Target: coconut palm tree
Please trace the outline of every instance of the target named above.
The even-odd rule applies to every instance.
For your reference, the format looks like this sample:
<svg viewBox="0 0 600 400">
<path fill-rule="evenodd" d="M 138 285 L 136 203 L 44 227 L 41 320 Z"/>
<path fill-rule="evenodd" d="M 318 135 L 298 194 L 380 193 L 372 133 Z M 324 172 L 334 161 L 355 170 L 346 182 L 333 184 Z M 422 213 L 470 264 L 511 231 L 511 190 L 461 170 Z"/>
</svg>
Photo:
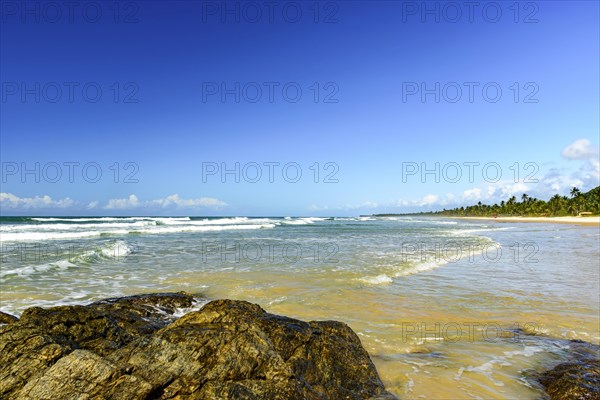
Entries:
<svg viewBox="0 0 600 400">
<path fill-rule="evenodd" d="M 561 206 L 561 196 L 557 194 L 556 194 L 548 202 L 550 210 L 553 215 L 557 214 Z"/>
<path fill-rule="evenodd" d="M 502 200 L 499 204 L 495 203 L 491 205 L 484 204 L 480 201 L 474 205 L 447 210 L 436 212 L 446 215 L 460 215 L 464 216 L 473 215 L 517 214 L 526 215 L 555 215 L 559 216 L 571 214 L 576 215 L 582 211 L 586 211 L 595 214 L 600 214 L 600 186 L 582 194 L 578 187 L 573 187 L 570 191 L 570 197 L 556 194 L 546 201 L 530 196 L 524 193 L 521 197 L 522 202 L 518 202 L 516 197 L 512 196 L 506 201 Z"/>
<path fill-rule="evenodd" d="M 575 212 L 575 215 L 578 215 L 580 211 L 581 202 L 581 198 L 582 198 L 581 192 L 577 187 L 573 187 L 570 192 L 571 198 L 572 196 L 573 208 Z"/>
</svg>

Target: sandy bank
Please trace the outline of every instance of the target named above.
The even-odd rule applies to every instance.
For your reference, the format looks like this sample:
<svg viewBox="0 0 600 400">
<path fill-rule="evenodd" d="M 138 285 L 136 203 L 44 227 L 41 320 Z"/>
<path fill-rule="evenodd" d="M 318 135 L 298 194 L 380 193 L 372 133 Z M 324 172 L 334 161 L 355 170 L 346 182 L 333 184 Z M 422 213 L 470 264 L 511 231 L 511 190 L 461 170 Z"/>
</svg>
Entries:
<svg viewBox="0 0 600 400">
<path fill-rule="evenodd" d="M 490 217 L 450 217 L 448 218 L 475 220 L 484 220 L 500 222 L 517 222 L 540 223 L 577 224 L 575 225 L 590 226 L 600 226 L 600 216 L 582 217 L 568 216 L 566 217 L 496 217 L 498 218 Z"/>
</svg>

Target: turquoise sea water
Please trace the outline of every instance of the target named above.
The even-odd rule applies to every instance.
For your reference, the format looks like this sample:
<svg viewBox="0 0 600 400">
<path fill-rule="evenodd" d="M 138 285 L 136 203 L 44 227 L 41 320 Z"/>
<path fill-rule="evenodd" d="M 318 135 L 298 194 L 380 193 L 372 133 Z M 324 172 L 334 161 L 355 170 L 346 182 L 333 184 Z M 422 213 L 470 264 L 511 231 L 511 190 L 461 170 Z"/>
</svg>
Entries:
<svg viewBox="0 0 600 400">
<path fill-rule="evenodd" d="M 541 370 L 563 358 L 561 347 L 544 345 L 520 334 L 517 328 L 555 338 L 579 339 L 596 343 L 600 340 L 599 256 L 600 232 L 597 227 L 529 223 L 525 224 L 410 217 L 288 218 L 115 217 L 111 218 L 1 218 L 0 239 L 2 245 L 0 277 L 0 310 L 19 315 L 26 307 L 87 302 L 106 297 L 148 292 L 185 290 L 199 295 L 198 307 L 209 298 L 237 298 L 258 303 L 268 311 L 305 319 L 335 319 L 345 321 L 358 333 L 389 388 L 404 398 L 472 398 L 539 397 L 540 389 L 523 378 L 527 370 Z"/>
</svg>

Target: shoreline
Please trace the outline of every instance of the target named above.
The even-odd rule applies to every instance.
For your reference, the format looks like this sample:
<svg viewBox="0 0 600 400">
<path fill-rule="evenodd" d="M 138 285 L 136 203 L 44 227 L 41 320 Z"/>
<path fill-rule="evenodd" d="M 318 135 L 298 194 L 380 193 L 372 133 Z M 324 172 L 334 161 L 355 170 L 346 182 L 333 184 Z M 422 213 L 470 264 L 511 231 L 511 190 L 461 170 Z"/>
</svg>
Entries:
<svg viewBox="0 0 600 400">
<path fill-rule="evenodd" d="M 482 220 L 493 221 L 503 223 L 511 222 L 532 223 L 543 223 L 566 224 L 584 226 L 600 226 L 600 216 L 586 217 L 533 217 L 496 217 L 498 218 L 490 217 L 461 217 L 445 216 L 442 218 L 466 220 Z"/>
<path fill-rule="evenodd" d="M 133 399 L 155 398 L 157 392 L 202 399 L 223 398 L 241 390 L 257 399 L 271 398 L 272 393 L 284 395 L 288 398 L 303 398 L 310 397 L 399 399 L 391 390 L 387 390 L 373 361 L 376 355 L 367 351 L 357 333 L 344 323 L 331 320 L 307 322 L 267 312 L 260 305 L 240 300 L 217 299 L 209 301 L 196 310 L 198 301 L 209 300 L 202 295 L 183 292 L 162 292 L 141 294 L 105 299 L 82 305 L 28 308 L 20 318 L 0 313 L 0 335 L 9 350 L 0 354 L 0 375 L 9 377 L 0 388 L 0 393 L 8 398 L 38 398 L 68 393 L 71 397 L 85 395 L 89 397 L 112 397 L 117 394 Z M 591 398 L 597 393 L 595 386 L 598 379 L 598 344 L 528 333 L 517 328 L 520 333 L 543 342 L 559 343 L 569 353 L 554 365 L 539 365 L 533 374 L 521 376 L 535 386 L 536 391 L 550 399 Z M 207 370 L 215 377 L 212 384 L 204 379 L 200 372 Z M 323 378 L 323 371 L 330 372 L 333 378 Z M 256 357 L 264 364 L 256 367 Z M 294 346 L 292 351 L 287 350 L 290 342 Z M 265 336 L 271 340 L 265 345 Z"/>
</svg>

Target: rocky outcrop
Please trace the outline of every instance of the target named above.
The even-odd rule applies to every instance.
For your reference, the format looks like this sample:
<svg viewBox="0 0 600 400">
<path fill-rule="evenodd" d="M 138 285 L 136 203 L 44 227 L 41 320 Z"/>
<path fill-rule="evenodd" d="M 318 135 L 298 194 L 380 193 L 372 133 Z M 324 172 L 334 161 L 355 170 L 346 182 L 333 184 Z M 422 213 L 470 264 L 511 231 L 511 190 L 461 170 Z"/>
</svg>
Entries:
<svg viewBox="0 0 600 400">
<path fill-rule="evenodd" d="M 571 341 L 568 345 L 571 360 L 560 364 L 556 366 L 552 369 L 543 373 L 538 377 L 538 381 L 543 385 L 551 400 L 594 399 L 600 399 L 600 347 L 592 344 L 579 341 Z"/>
<path fill-rule="evenodd" d="M 105 300 L 85 306 L 65 306 L 46 309 L 32 308 L 25 311 L 19 321 L 0 327 L 0 398 L 17 399 L 68 399 L 91 398 L 139 399 L 393 399 L 392 395 L 386 392 L 374 366 L 356 334 L 345 324 L 333 321 L 306 322 L 267 313 L 257 305 L 241 301 L 217 300 L 176 320 L 177 309 L 193 306 L 193 297 L 185 293 L 169 293 Z"/>
<path fill-rule="evenodd" d="M 86 349 L 100 356 L 105 356 L 136 339 L 152 333 L 174 321 L 174 312 L 179 308 L 191 306 L 195 300 L 192 295 L 184 293 L 166 293 L 134 296 L 115 299 L 109 299 L 86 306 L 63 306 L 46 309 L 35 307 L 25 310 L 19 321 L 0 327 L 0 398 L 20 398 L 19 391 L 31 379 L 38 376 L 61 359 L 77 349 Z"/>
<path fill-rule="evenodd" d="M 18 321 L 18 318 L 12 315 L 0 311 L 0 324 L 10 324 L 15 322 Z"/>
</svg>

